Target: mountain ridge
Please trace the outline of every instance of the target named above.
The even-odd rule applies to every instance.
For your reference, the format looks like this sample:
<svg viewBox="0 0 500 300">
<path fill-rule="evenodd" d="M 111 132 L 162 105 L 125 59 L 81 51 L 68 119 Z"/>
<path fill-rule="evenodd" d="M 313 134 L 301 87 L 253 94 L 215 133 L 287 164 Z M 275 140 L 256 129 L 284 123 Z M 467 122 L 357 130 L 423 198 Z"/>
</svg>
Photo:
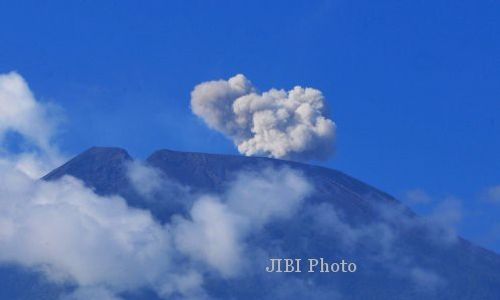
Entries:
<svg viewBox="0 0 500 300">
<path fill-rule="evenodd" d="M 318 217 L 311 214 L 312 209 L 305 209 L 292 221 L 286 223 L 280 222 L 266 227 L 265 236 L 256 238 L 262 247 L 275 242 L 285 249 L 290 249 L 299 257 L 305 258 L 309 255 L 324 255 L 334 253 L 339 256 L 352 257 L 358 260 L 367 270 L 353 276 L 339 277 L 337 284 L 346 291 L 353 287 L 358 287 L 345 299 L 489 299 L 493 300 L 500 299 L 500 255 L 490 250 L 485 249 L 459 237 L 455 243 L 449 244 L 435 239 L 433 225 L 421 227 L 422 219 L 392 196 L 337 170 L 295 162 L 266 158 L 178 151 L 162 149 L 154 152 L 141 163 L 158 170 L 168 178 L 190 187 L 195 194 L 223 194 L 228 182 L 232 181 L 237 173 L 243 171 L 259 172 L 267 168 L 289 168 L 298 171 L 314 185 L 314 194 L 308 198 L 306 204 L 321 213 L 334 209 L 342 222 L 331 223 L 332 214 L 326 220 L 327 231 L 314 225 Z M 112 147 L 92 147 L 46 175 L 43 180 L 56 180 L 66 175 L 71 175 L 81 180 L 101 195 L 121 195 L 130 206 L 149 210 L 160 223 L 169 222 L 172 216 L 179 213 L 168 198 L 159 198 L 152 202 L 146 201 L 136 193 L 127 175 L 127 164 L 135 160 L 124 149 Z M 206 285 L 210 293 L 222 299 L 267 299 L 264 293 L 271 293 L 278 282 L 265 274 L 260 277 L 236 281 L 248 288 L 233 290 L 235 282 L 211 278 Z M 402 274 L 416 272 L 416 277 L 421 276 L 421 269 L 431 269 L 446 281 L 446 287 L 430 293 L 415 288 Z M 379 261 L 384 254 L 384 233 L 388 229 L 393 239 L 388 261 Z M 355 249 L 345 248 L 339 244 L 344 236 L 350 238 L 353 233 L 358 244 Z M 314 276 L 312 280 L 327 290 L 332 283 L 326 277 Z M 398 265 L 399 274 L 383 268 L 386 263 Z M 368 270 L 382 268 L 379 275 Z M 261 290 L 250 289 L 256 284 L 261 285 Z M 292 299 L 303 299 L 300 295 Z M 384 215 L 388 211 L 395 214 Z"/>
<path fill-rule="evenodd" d="M 145 160 L 146 163 L 154 164 L 167 156 L 171 160 L 176 161 L 192 158 L 206 162 L 215 159 L 225 159 L 234 160 L 238 163 L 244 162 L 251 159 L 253 163 L 268 163 L 275 164 L 279 166 L 287 165 L 293 167 L 305 168 L 313 170 L 318 170 L 324 172 L 331 172 L 340 177 L 360 183 L 392 200 L 399 202 L 391 195 L 373 186 L 355 178 L 341 171 L 331 168 L 294 161 L 264 157 L 251 157 L 229 154 L 222 154 L 172 150 L 163 148 L 152 152 Z M 110 157 L 119 162 L 135 160 L 126 149 L 119 147 L 107 147 L 93 146 L 74 157 L 60 167 L 53 170 L 42 177 L 43 180 L 54 180 L 64 175 L 72 175 L 78 178 L 82 177 L 82 174 L 76 174 L 68 167 L 84 160 L 89 156 L 98 156 L 96 160 L 106 160 Z"/>
</svg>

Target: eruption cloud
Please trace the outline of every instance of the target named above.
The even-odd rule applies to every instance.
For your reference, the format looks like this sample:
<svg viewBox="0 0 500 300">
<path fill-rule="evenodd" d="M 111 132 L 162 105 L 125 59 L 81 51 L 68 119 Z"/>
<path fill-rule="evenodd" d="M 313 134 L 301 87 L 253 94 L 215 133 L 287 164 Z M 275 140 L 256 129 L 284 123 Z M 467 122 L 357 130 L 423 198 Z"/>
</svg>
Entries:
<svg viewBox="0 0 500 300">
<path fill-rule="evenodd" d="M 270 157 L 296 160 L 325 159 L 333 153 L 336 129 L 335 123 L 326 116 L 325 100 L 321 91 L 312 88 L 297 86 L 288 91 L 273 89 L 260 93 L 244 75 L 239 74 L 229 79 L 204 82 L 196 86 L 191 94 L 191 108 L 194 114 L 201 118 L 209 127 L 222 133 L 233 141 L 239 152 L 247 156 L 266 156 Z"/>
</svg>

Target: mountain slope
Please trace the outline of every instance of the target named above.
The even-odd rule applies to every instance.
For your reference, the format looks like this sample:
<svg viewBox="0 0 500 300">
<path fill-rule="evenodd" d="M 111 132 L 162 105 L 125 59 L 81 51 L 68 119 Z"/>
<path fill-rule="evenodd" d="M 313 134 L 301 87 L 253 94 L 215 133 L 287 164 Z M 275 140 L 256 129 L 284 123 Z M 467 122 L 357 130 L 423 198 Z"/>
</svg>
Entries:
<svg viewBox="0 0 500 300">
<path fill-rule="evenodd" d="M 126 163 L 133 160 L 125 150 L 119 148 L 93 147 L 82 153 L 51 172 L 44 177 L 45 180 L 54 180 L 66 175 L 70 175 L 80 179 L 89 184 L 102 195 L 112 194 L 122 187 L 128 184 L 126 176 Z"/>
<path fill-rule="evenodd" d="M 447 240 L 446 229 L 438 223 L 426 223 L 391 196 L 338 171 L 310 165 L 272 159 L 160 150 L 152 154 L 144 163 L 160 171 L 167 179 L 188 187 L 193 194 L 221 194 L 228 183 L 236 178 L 238 172 L 247 171 L 259 172 L 267 168 L 289 168 L 300 171 L 314 186 L 314 192 L 308 199 L 300 213 L 292 220 L 273 223 L 265 227 L 262 233 L 251 237 L 253 248 L 275 257 L 281 254 L 302 259 L 323 257 L 328 258 L 345 258 L 358 264 L 360 270 L 351 274 L 284 274 L 263 272 L 268 257 L 255 261 L 254 272 L 235 279 L 225 279 L 212 275 L 208 276 L 205 287 L 209 294 L 218 299 L 332 299 L 336 297 L 346 299 L 500 299 L 500 256 L 476 246 L 459 238 Z M 92 148 L 45 176 L 43 180 L 56 180 L 65 175 L 76 176 L 101 195 L 117 194 L 123 196 L 131 206 L 149 209 L 159 221 L 168 223 L 173 214 L 181 213 L 171 198 L 160 195 L 153 202 L 136 192 L 127 175 L 127 165 L 133 161 L 126 151 L 118 148 Z M 136 299 L 155 299 L 152 294 L 147 297 L 135 295 Z M 0 268 L 0 279 L 5 271 Z M 23 280 L 32 280 L 17 274 Z M 129 294 L 125 299 L 134 299 Z"/>
</svg>

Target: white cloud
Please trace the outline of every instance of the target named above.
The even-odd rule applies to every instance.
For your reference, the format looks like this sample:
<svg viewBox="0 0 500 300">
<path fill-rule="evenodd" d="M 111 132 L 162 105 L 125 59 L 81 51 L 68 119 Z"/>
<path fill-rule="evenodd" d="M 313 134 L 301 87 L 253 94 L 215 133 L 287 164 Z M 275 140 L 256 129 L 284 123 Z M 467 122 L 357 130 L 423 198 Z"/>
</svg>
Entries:
<svg viewBox="0 0 500 300">
<path fill-rule="evenodd" d="M 291 218 L 297 211 L 301 203 L 312 191 L 312 186 L 300 173 L 289 168 L 275 169 L 268 168 L 261 172 L 244 172 L 237 174 L 236 178 L 228 187 L 226 192 L 219 197 L 213 196 L 204 196 L 195 202 L 191 210 L 189 219 L 178 217 L 174 223 L 173 230 L 177 247 L 184 253 L 218 270 L 221 275 L 228 278 L 241 274 L 244 267 L 247 247 L 246 240 L 250 234 L 258 232 L 264 225 L 273 221 Z"/>
<path fill-rule="evenodd" d="M 273 89 L 259 94 L 249 80 L 241 73 L 227 80 L 209 81 L 197 85 L 191 93 L 191 106 L 193 113 L 202 118 L 209 127 L 218 131 L 231 138 L 238 148 L 239 152 L 248 156 L 259 155 L 264 155 L 277 158 L 302 159 L 323 159 L 332 153 L 335 136 L 336 126 L 334 122 L 325 116 L 324 98 L 320 90 L 309 88 L 305 88 L 298 86 L 289 91 Z"/>
<path fill-rule="evenodd" d="M 236 213 L 250 219 L 252 226 L 259 227 L 267 223 L 272 220 L 289 218 L 294 215 L 304 199 L 313 192 L 313 188 L 311 184 L 300 172 L 287 168 L 274 169 L 272 168 L 266 168 L 257 172 L 248 171 L 239 173 L 234 181 L 230 185 L 227 192 L 227 204 L 230 209 Z"/>
<path fill-rule="evenodd" d="M 168 222 L 170 218 L 173 214 L 186 213 L 193 204 L 196 199 L 195 195 L 191 192 L 190 187 L 181 184 L 169 178 L 160 170 L 147 164 L 146 162 L 136 161 L 131 161 L 126 163 L 126 173 L 130 184 L 140 198 L 142 208 L 147 208 L 162 222 Z"/>
<path fill-rule="evenodd" d="M 123 300 L 107 289 L 100 287 L 91 287 L 89 288 L 79 288 L 74 292 L 68 295 L 64 295 L 60 300 L 86 300 L 90 299 L 107 300 Z"/>
<path fill-rule="evenodd" d="M 143 163 L 137 161 L 133 161 L 127 164 L 127 175 L 134 188 L 143 196 L 148 198 L 152 197 L 155 193 L 159 191 L 163 188 L 164 182 L 163 176 L 160 170 L 153 168 L 148 166 Z"/>
<path fill-rule="evenodd" d="M 195 300 L 210 299 L 202 287 L 204 279 L 202 274 L 195 270 L 189 270 L 185 272 L 180 272 L 172 276 L 167 276 L 163 284 L 158 288 L 158 292 L 159 296 L 165 298 L 169 299 L 171 295 L 176 294 L 182 295 L 182 299 L 191 299 Z"/>
<path fill-rule="evenodd" d="M 37 102 L 24 79 L 18 73 L 13 72 L 0 75 L 0 136 L 5 136 L 6 132 L 10 130 L 21 134 L 33 142 L 42 149 L 46 149 L 50 147 L 50 140 L 54 132 L 54 125 L 48 122 L 47 113 L 48 115 L 47 107 Z"/>
<path fill-rule="evenodd" d="M 41 181 L 36 179 L 60 161 L 59 153 L 52 141 L 57 125 L 49 111 L 48 106 L 36 101 L 23 78 L 15 72 L 0 76 L 0 263 L 14 263 L 40 271 L 51 281 L 63 283 L 69 282 L 77 285 L 79 289 L 69 297 L 84 297 L 91 293 L 103 298 L 115 299 L 114 293 L 145 286 L 158 290 L 167 275 L 171 278 L 177 277 L 176 271 L 170 269 L 171 255 L 175 250 L 171 246 L 171 237 L 166 228 L 154 220 L 149 211 L 129 207 L 121 197 L 100 197 L 73 177 L 66 177 L 54 182 Z M 6 140 L 11 133 L 17 134 L 27 152 L 10 153 Z"/>
<path fill-rule="evenodd" d="M 462 220 L 462 207 L 461 203 L 457 198 L 450 197 L 441 201 L 438 205 L 434 207 L 430 214 L 423 217 L 423 223 L 428 231 L 429 232 L 429 236 L 439 243 L 452 244 L 458 240 L 458 232 L 457 228 Z"/>
<path fill-rule="evenodd" d="M 181 184 L 169 178 L 160 170 L 147 164 L 147 163 L 139 161 L 132 161 L 127 163 L 126 167 L 127 171 L 127 176 L 133 188 L 142 196 L 144 200 L 151 201 L 157 201 L 155 200 L 163 201 L 168 198 L 168 204 L 171 205 L 175 202 L 181 202 L 186 206 L 192 204 L 190 197 L 190 187 Z"/>
<path fill-rule="evenodd" d="M 60 164 L 63 160 L 57 148 L 52 144 L 52 140 L 57 130 L 57 124 L 60 118 L 56 111 L 55 107 L 46 103 L 42 103 L 36 100 L 27 83 L 20 75 L 15 72 L 4 74 L 0 74 L 0 145 L 4 144 L 9 134 L 17 134 L 21 136 L 27 147 L 31 149 L 29 152 L 25 152 L 21 154 L 11 154 L 7 161 L 4 156 L 3 161 L 11 163 L 18 169 L 35 178 L 39 177 L 51 169 Z"/>
<path fill-rule="evenodd" d="M 174 233 L 176 244 L 180 251 L 216 269 L 225 277 L 230 277 L 235 275 L 241 271 L 241 261 L 243 249 L 242 245 L 243 241 L 241 234 L 243 219 L 229 210 L 227 206 L 221 203 L 219 199 L 212 197 L 203 197 L 193 204 L 190 214 L 190 219 L 178 219 L 173 231 Z"/>
<path fill-rule="evenodd" d="M 60 283 L 68 282 L 75 283 L 80 287 L 69 299 L 78 299 L 90 293 L 109 295 L 110 299 L 117 293 L 149 286 L 167 299 L 170 294 L 196 295 L 199 299 L 202 294 L 203 275 L 206 271 L 214 270 L 224 277 L 229 278 L 242 273 L 248 245 L 246 241 L 250 234 L 258 232 L 265 223 L 292 217 L 303 200 L 312 191 L 309 184 L 298 172 L 288 169 L 267 169 L 260 178 L 247 172 L 236 176 L 236 180 L 228 186 L 228 192 L 220 196 L 200 196 L 194 203 L 187 218 L 179 216 L 171 223 L 162 225 L 153 218 L 149 211 L 129 207 L 123 199 L 117 196 L 102 197 L 97 195 L 77 179 L 67 176 L 53 182 L 34 180 L 19 171 L 4 166 L 0 175 L 0 262 L 16 263 L 43 272 L 50 280 Z M 200 263 L 204 266 L 187 272 L 183 270 L 189 261 Z M 254 202 L 247 206 L 246 201 Z"/>
<path fill-rule="evenodd" d="M 118 197 L 99 197 L 75 178 L 67 177 L 55 182 L 34 181 L 19 172 L 11 171 L 2 175 L 2 182 L 8 182 L 0 187 L 0 214 L 3 225 L 0 234 L 0 262 L 15 262 L 25 266 L 41 270 L 52 280 L 58 282 L 70 281 L 82 286 L 105 286 L 115 290 L 123 290 L 155 284 L 169 268 L 169 254 L 172 250 L 166 230 L 153 219 L 148 211 L 128 207 L 125 201 Z"/>
</svg>

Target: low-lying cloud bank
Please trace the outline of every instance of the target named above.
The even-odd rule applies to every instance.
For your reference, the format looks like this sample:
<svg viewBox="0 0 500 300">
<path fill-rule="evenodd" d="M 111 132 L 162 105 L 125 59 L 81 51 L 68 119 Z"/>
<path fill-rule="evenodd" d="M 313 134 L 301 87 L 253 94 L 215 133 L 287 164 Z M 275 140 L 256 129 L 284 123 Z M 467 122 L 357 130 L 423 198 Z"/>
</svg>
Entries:
<svg viewBox="0 0 500 300">
<path fill-rule="evenodd" d="M 154 221 L 148 211 L 128 207 L 124 199 L 117 197 L 100 197 L 73 177 L 66 177 L 54 182 L 37 181 L 11 170 L 2 170 L 2 181 L 0 201 L 0 213 L 2 225 L 0 231 L 0 262 L 15 262 L 28 267 L 33 267 L 40 270 L 55 282 L 73 282 L 83 286 L 103 285 L 114 290 L 132 289 L 159 281 L 163 273 L 167 271 L 169 266 L 168 258 L 172 248 L 166 229 Z"/>
<path fill-rule="evenodd" d="M 193 113 L 202 118 L 209 127 L 222 133 L 233 140 L 240 153 L 249 156 L 260 155 L 272 157 L 302 160 L 313 159 L 324 159 L 332 153 L 334 144 L 336 127 L 335 123 L 326 116 L 325 105 L 325 100 L 322 93 L 318 89 L 297 86 L 289 91 L 274 89 L 260 93 L 244 75 L 238 74 L 230 79 L 204 82 L 196 86 L 191 94 L 191 106 Z"/>
<path fill-rule="evenodd" d="M 260 177 L 243 172 L 228 188 L 227 193 L 220 195 L 204 195 L 199 197 L 190 208 L 188 216 L 175 216 L 172 222 L 161 224 L 153 218 L 149 211 L 130 207 L 118 196 L 106 197 L 98 196 L 77 179 L 68 176 L 53 182 L 34 180 L 17 170 L 2 168 L 0 178 L 0 262 L 14 262 L 43 272 L 52 281 L 62 283 L 75 283 L 86 291 L 78 291 L 75 295 L 85 295 L 90 290 L 109 291 L 113 294 L 145 287 L 153 289 L 161 296 L 167 297 L 175 293 L 181 293 L 186 297 L 202 295 L 203 274 L 209 271 L 229 279 L 241 274 L 247 249 L 246 238 L 272 220 L 289 218 L 294 214 L 303 200 L 312 190 L 311 186 L 298 172 L 288 169 L 268 169 Z M 251 195 L 244 185 L 250 185 L 252 193 L 260 194 L 259 201 L 246 201 Z M 285 195 L 275 198 L 281 191 L 289 191 Z"/>
</svg>

